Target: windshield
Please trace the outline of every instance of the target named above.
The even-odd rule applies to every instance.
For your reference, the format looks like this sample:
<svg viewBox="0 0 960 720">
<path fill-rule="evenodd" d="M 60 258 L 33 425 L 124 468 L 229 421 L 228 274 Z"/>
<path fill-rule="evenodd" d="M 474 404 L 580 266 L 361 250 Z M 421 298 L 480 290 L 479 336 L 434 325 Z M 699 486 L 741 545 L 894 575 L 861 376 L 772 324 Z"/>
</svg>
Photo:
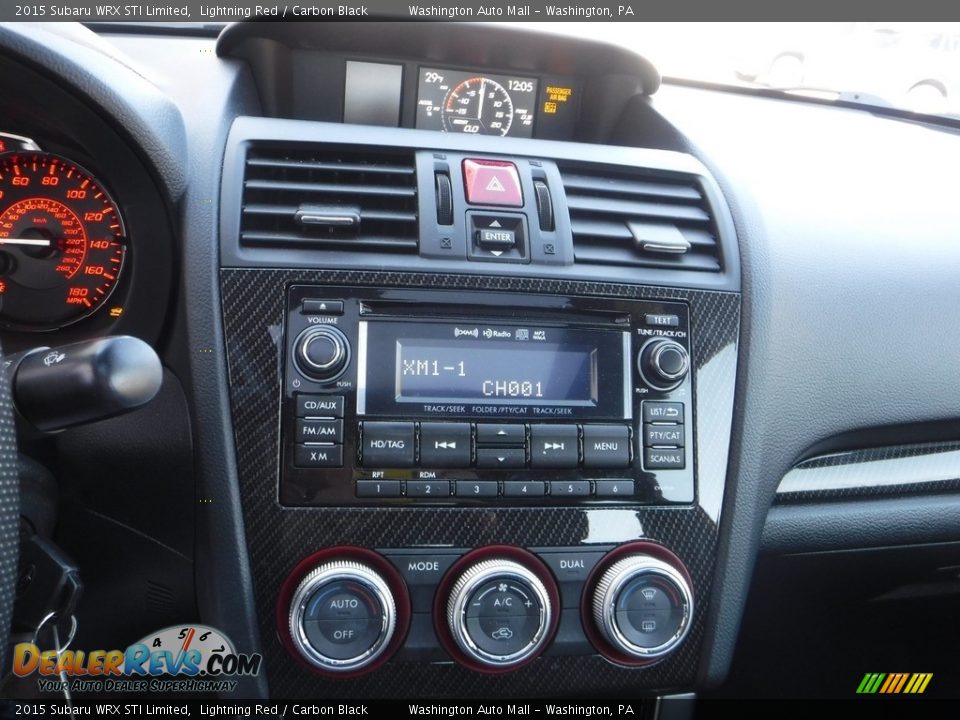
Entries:
<svg viewBox="0 0 960 720">
<path fill-rule="evenodd" d="M 551 32 L 610 41 L 629 47 L 651 60 L 664 77 L 731 85 L 784 90 L 820 97 L 887 106 L 928 114 L 960 116 L 960 23 L 866 23 L 848 22 L 802 23 L 536 23 Z"/>
</svg>

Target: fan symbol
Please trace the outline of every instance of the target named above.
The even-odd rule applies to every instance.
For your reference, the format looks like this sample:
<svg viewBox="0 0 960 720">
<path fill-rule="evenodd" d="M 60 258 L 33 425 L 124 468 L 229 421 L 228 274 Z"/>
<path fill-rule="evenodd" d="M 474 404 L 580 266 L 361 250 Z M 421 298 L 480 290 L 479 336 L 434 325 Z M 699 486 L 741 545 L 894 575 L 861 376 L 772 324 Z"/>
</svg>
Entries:
<svg viewBox="0 0 960 720">
<path fill-rule="evenodd" d="M 506 592 L 507 590 L 507 584 L 505 583 L 500 583 L 498 587 L 499 592 Z"/>
</svg>

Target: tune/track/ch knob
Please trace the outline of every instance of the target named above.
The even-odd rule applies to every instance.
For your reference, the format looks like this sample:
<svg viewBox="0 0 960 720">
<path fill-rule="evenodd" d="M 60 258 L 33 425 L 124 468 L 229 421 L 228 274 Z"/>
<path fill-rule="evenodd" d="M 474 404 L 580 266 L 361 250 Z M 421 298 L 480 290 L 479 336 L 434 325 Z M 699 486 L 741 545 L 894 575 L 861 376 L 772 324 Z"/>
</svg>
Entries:
<svg viewBox="0 0 960 720">
<path fill-rule="evenodd" d="M 658 389 L 670 389 L 682 383 L 689 370 L 689 354 L 684 346 L 673 340 L 662 338 L 655 338 L 645 343 L 638 356 L 637 363 L 640 374 L 649 384 Z"/>
<path fill-rule="evenodd" d="M 669 563 L 646 554 L 632 554 L 617 560 L 601 575 L 593 593 L 592 618 L 596 628 L 613 650 L 627 658 L 650 660 L 664 656 L 680 644 L 689 630 L 693 609 L 693 599 L 689 584 L 682 573 Z"/>
<path fill-rule="evenodd" d="M 300 333 L 294 344 L 294 361 L 299 371 L 304 375 L 314 380 L 326 382 L 336 379 L 346 368 L 350 358 L 350 345 L 345 335 L 336 327 L 322 325 L 308 328 Z"/>
</svg>

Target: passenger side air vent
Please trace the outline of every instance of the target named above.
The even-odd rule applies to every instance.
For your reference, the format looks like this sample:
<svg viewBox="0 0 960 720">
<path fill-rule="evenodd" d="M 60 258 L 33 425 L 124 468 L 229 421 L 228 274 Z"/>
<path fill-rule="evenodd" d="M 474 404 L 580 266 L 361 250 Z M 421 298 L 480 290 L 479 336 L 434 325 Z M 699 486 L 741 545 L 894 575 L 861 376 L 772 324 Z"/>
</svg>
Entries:
<svg viewBox="0 0 960 720">
<path fill-rule="evenodd" d="M 696 177 L 658 174 L 653 171 L 622 169 L 614 166 L 564 165 L 560 168 L 570 215 L 576 263 L 658 268 L 718 273 L 723 269 L 717 241 L 717 232 L 708 202 Z"/>
<path fill-rule="evenodd" d="M 296 248 L 330 248 L 377 252 L 416 253 L 418 245 L 417 190 L 414 156 L 412 152 L 400 153 L 390 149 L 321 146 L 270 145 L 254 145 L 248 152 L 245 163 L 240 241 L 242 245 Z"/>
</svg>

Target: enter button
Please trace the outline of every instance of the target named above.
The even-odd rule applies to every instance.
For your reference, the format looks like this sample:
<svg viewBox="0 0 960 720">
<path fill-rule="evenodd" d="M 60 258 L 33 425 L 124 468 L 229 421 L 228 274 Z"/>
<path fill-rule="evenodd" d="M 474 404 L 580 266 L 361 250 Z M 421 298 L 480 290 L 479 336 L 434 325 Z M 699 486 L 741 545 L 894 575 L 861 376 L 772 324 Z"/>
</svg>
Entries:
<svg viewBox="0 0 960 720">
<path fill-rule="evenodd" d="M 621 468 L 630 466 L 630 450 L 629 431 L 626 426 L 616 425 L 583 425 L 583 449 L 584 467 L 593 468 Z"/>
</svg>

